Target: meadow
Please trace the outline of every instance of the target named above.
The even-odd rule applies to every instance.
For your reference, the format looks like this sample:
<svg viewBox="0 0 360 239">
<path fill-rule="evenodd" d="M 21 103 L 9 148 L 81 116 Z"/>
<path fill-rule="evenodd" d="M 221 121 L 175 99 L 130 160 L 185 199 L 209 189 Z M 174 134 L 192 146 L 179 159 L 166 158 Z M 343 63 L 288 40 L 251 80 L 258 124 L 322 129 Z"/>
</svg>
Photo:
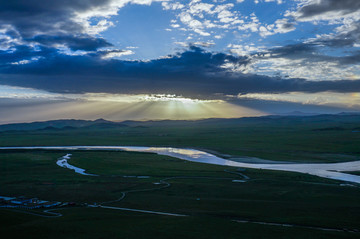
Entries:
<svg viewBox="0 0 360 239">
<path fill-rule="evenodd" d="M 360 206 L 359 202 L 360 192 L 358 187 L 348 187 L 340 186 L 339 182 L 302 174 L 247 169 L 240 172 L 250 178 L 246 182 L 238 183 L 232 180 L 244 180 L 235 168 L 194 163 L 148 153 L 110 152 L 96 151 L 92 152 L 76 151 L 69 162 L 101 176 L 87 176 L 76 174 L 70 170 L 58 167 L 56 161 L 64 152 L 35 150 L 30 152 L 2 151 L 0 173 L 1 194 L 11 196 L 23 196 L 66 202 L 76 202 L 78 207 L 59 210 L 64 216 L 57 218 L 44 218 L 22 212 L 5 209 L 0 209 L 1 233 L 16 238 L 25 237 L 36 238 L 43 237 L 64 238 L 149 238 L 153 237 L 166 238 L 237 238 L 242 235 L 248 238 L 290 238 L 304 238 L 352 238 L 360 227 L 359 220 Z M 98 208 L 85 208 L 84 203 L 91 204 L 118 199 L 125 191 L 130 191 L 122 201 L 106 204 L 110 206 L 167 212 L 188 215 L 187 217 L 171 217 Z M 142 190 L 159 188 L 163 185 L 154 184 L 165 178 L 171 186 L 163 189 L 148 191 Z M 264 225 L 250 222 L 263 222 L 295 225 L 291 227 L 275 225 Z M 324 231 L 320 228 L 335 229 L 342 231 Z M 235 220 L 250 221 L 247 223 L 240 223 Z M 138 178 L 133 176 L 148 176 Z"/>
<path fill-rule="evenodd" d="M 298 173 L 236 168 L 195 163 L 149 153 L 94 151 L 1 150 L 0 155 L 0 194 L 4 196 L 22 196 L 66 202 L 75 202 L 78 206 L 60 210 L 62 217 L 50 218 L 27 214 L 27 210 L 0 209 L 0 233 L 10 238 L 196 238 L 357 238 L 360 234 L 360 194 L 359 185 L 346 185 L 342 182 Z M 103 127 L 67 129 L 56 130 L 10 131 L 0 133 L 0 146 L 49 145 L 147 145 L 200 148 L 214 151 L 225 157 L 254 156 L 266 159 L 302 162 L 338 162 L 358 159 L 360 135 L 352 130 L 359 125 L 355 122 L 298 122 L 288 123 L 273 121 L 269 123 L 252 122 L 241 124 L 199 124 L 195 122 L 159 123 L 155 122 L 111 128 Z M 187 215 L 183 218 L 86 206 L 122 198 L 125 192 L 125 197 L 119 201 L 102 204 L 108 206 L 165 212 Z M 99 176 L 84 176 L 56 165 L 56 160 L 67 153 L 73 153 L 69 163 Z M 40 210 L 34 210 L 40 214 L 45 214 Z M 170 186 L 164 187 L 166 181 Z"/>
<path fill-rule="evenodd" d="M 265 117 L 234 119 L 218 119 L 198 121 L 151 121 L 139 122 L 133 121 L 125 122 L 118 126 L 110 124 L 99 124 L 92 127 L 64 128 L 55 128 L 27 131 L 0 131 L 0 146 L 34 146 L 67 145 L 112 145 L 145 146 L 164 146 L 197 148 L 211 150 L 225 157 L 247 156 L 273 160 L 301 162 L 335 162 L 356 160 L 360 159 L 360 131 L 360 116 L 342 116 L 322 115 L 310 117 L 281 117 L 277 118 Z"/>
</svg>

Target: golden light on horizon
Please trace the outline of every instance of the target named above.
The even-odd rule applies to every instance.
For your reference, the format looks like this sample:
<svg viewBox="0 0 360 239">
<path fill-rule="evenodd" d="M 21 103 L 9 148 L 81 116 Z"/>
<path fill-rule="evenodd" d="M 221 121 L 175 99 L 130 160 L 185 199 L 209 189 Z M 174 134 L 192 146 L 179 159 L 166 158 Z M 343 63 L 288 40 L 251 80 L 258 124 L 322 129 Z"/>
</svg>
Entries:
<svg viewBox="0 0 360 239">
<path fill-rule="evenodd" d="M 19 115 L 27 115 L 26 122 L 33 121 L 59 119 L 84 119 L 93 120 L 99 118 L 115 121 L 132 120 L 192 120 L 208 118 L 229 118 L 266 115 L 265 113 L 242 106 L 232 104 L 222 100 L 193 99 L 169 94 L 155 95 L 128 95 L 106 94 L 94 94 L 72 95 L 65 100 L 54 100 L 34 106 L 20 108 L 8 113 L 7 117 L 1 120 L 6 123 L 7 118 L 11 119 Z"/>
<path fill-rule="evenodd" d="M 163 119 L 184 120 L 210 118 L 218 117 L 221 118 L 227 118 L 264 115 L 264 113 L 259 111 L 237 105 L 231 104 L 225 101 L 217 99 L 196 99 L 170 94 L 133 95 L 99 94 L 85 94 L 85 99 L 90 102 L 97 102 L 101 105 L 101 102 L 106 102 L 106 112 L 112 112 L 110 115 L 103 111 L 103 115 L 111 118 L 142 119 Z"/>
</svg>

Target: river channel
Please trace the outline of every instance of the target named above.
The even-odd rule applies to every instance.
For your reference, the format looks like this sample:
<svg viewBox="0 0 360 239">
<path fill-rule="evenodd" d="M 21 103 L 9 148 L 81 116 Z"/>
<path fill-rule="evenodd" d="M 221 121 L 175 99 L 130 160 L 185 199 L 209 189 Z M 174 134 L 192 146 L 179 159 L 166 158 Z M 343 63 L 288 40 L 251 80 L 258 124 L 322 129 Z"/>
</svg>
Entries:
<svg viewBox="0 0 360 239">
<path fill-rule="evenodd" d="M 237 162 L 219 157 L 209 153 L 199 150 L 187 148 L 157 147 L 127 146 L 36 146 L 32 147 L 0 147 L 0 150 L 11 149 L 27 149 L 64 150 L 99 150 L 122 151 L 130 151 L 143 152 L 156 153 L 160 155 L 165 155 L 189 161 L 201 163 L 245 168 L 260 169 L 274 170 L 295 172 L 308 174 L 326 178 L 338 180 L 360 184 L 360 176 L 349 174 L 343 172 L 360 171 L 360 161 L 356 161 L 337 163 L 280 163 L 282 162 L 269 164 L 263 163 L 248 163 Z"/>
</svg>

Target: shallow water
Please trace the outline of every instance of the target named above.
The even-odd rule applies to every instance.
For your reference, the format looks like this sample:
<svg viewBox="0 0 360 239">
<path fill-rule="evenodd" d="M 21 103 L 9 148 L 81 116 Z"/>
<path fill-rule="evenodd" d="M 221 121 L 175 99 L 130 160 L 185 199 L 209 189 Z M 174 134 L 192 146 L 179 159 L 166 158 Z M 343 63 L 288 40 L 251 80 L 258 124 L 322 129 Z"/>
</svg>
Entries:
<svg viewBox="0 0 360 239">
<path fill-rule="evenodd" d="M 91 176 L 97 176 L 99 175 L 85 173 L 85 169 L 82 169 L 69 164 L 67 161 L 69 159 L 70 159 L 71 154 L 66 154 L 66 155 L 58 159 L 58 162 L 57 160 L 56 164 L 61 167 L 66 168 L 73 170 L 77 173 L 84 175 Z"/>
<path fill-rule="evenodd" d="M 200 150 L 180 148 L 162 147 L 148 147 L 126 146 L 40 146 L 38 147 L 0 147 L 0 149 L 36 149 L 59 150 L 97 150 L 126 151 L 147 152 L 156 153 L 160 155 L 165 155 L 189 161 L 195 162 L 237 167 L 258 169 L 262 169 L 297 172 L 309 174 L 321 177 L 356 183 L 360 183 L 360 176 L 343 173 L 341 172 L 352 171 L 360 171 L 360 161 L 355 161 L 340 163 L 302 163 L 284 164 L 280 162 L 277 164 L 267 164 L 243 163 L 221 158 L 206 152 L 200 151 Z"/>
</svg>

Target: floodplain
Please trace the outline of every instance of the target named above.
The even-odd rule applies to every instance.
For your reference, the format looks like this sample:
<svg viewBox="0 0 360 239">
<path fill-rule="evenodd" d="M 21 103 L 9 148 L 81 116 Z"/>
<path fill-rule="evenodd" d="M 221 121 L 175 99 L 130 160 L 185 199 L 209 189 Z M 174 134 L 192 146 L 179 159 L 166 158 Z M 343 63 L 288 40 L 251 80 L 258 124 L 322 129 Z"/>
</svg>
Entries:
<svg viewBox="0 0 360 239">
<path fill-rule="evenodd" d="M 16 238 L 37 238 L 41 237 L 64 238 L 244 238 L 353 238 L 359 237 L 360 221 L 360 190 L 359 185 L 299 173 L 254 169 L 248 169 L 196 163 L 151 153 L 102 151 L 10 150 L 0 150 L 0 183 L 2 196 L 20 196 L 35 197 L 51 201 L 75 202 L 77 206 L 59 209 L 60 217 L 41 217 L 47 214 L 41 210 L 0 209 L 0 233 Z M 360 135 L 352 130 L 360 125 L 357 120 L 341 119 L 320 122 L 306 118 L 286 125 L 275 120 L 265 123 L 228 123 L 164 122 L 140 123 L 126 127 L 104 127 L 64 129 L 50 129 L 23 131 L 4 131 L 0 133 L 0 146 L 67 145 L 130 145 L 188 147 L 207 150 L 226 158 L 257 157 L 262 159 L 295 162 L 341 162 L 358 160 Z M 68 153 L 72 154 L 69 163 L 97 176 L 82 175 L 58 166 L 55 162 Z M 187 215 L 179 217 L 105 208 L 103 206 Z M 337 125 L 345 130 L 330 130 Z"/>
</svg>

